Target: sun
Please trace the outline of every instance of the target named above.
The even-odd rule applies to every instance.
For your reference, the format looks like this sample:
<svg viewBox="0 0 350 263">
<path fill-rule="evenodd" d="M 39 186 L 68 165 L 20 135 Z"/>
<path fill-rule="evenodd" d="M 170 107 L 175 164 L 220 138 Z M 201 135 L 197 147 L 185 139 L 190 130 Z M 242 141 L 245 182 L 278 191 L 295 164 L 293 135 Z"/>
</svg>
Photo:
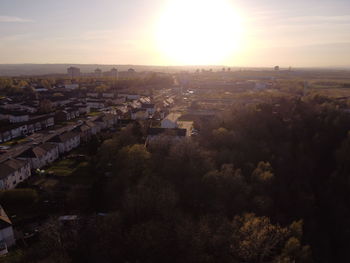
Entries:
<svg viewBox="0 0 350 263">
<path fill-rule="evenodd" d="M 240 17 L 229 0 L 169 0 L 158 22 L 156 32 L 156 40 L 158 48 L 164 59 L 174 64 L 201 65 L 217 64 L 222 63 L 239 49 L 241 42 L 242 27 L 240 21 Z"/>
</svg>

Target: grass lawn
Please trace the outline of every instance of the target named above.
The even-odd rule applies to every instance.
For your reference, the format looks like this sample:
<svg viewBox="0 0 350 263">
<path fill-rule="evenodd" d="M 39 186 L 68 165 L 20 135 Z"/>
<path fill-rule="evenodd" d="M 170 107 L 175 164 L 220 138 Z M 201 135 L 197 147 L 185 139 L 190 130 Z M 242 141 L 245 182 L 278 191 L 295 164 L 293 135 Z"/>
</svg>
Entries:
<svg viewBox="0 0 350 263">
<path fill-rule="evenodd" d="M 74 171 L 76 165 L 77 165 L 75 160 L 68 159 L 64 159 L 54 163 L 53 165 L 46 170 L 47 172 L 52 173 L 57 176 L 67 176 L 71 175 Z"/>
<path fill-rule="evenodd" d="M 55 175 L 61 177 L 59 180 L 60 182 L 70 184 L 80 184 L 84 185 L 92 183 L 94 179 L 91 175 L 89 162 L 83 160 L 83 162 L 71 159 L 65 159 L 54 163 L 54 164 L 45 171 L 51 172 Z M 49 179 L 45 179 L 45 184 L 43 185 L 45 188 L 45 185 L 49 187 L 53 184 L 54 186 L 58 182 L 50 182 Z"/>
<path fill-rule="evenodd" d="M 46 189 L 51 188 L 57 185 L 58 184 L 58 180 L 54 179 L 50 179 L 42 178 L 36 182 L 35 181 L 35 185 L 40 186 Z"/>
<path fill-rule="evenodd" d="M 77 185 L 77 184 L 84 185 L 89 185 L 93 183 L 94 179 L 94 178 L 91 174 L 90 170 L 90 166 L 88 162 L 81 162 L 76 166 L 74 170 L 71 174 L 70 176 L 65 176 L 67 177 L 62 178 L 62 180 L 64 183 Z"/>
<path fill-rule="evenodd" d="M 97 116 L 101 114 L 101 112 L 97 111 L 93 111 L 95 112 L 90 112 L 90 113 L 86 115 L 88 116 Z"/>
<path fill-rule="evenodd" d="M 22 262 L 23 256 L 23 251 L 19 249 L 17 249 L 12 251 L 11 251 L 6 255 L 0 258 L 0 262 Z"/>
</svg>

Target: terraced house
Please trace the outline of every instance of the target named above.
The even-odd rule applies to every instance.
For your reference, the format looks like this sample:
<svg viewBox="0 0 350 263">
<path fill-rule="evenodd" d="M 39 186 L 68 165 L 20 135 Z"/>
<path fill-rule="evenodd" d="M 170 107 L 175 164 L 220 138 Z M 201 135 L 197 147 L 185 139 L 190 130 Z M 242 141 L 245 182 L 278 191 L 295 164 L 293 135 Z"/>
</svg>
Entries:
<svg viewBox="0 0 350 263">
<path fill-rule="evenodd" d="M 16 187 L 20 182 L 22 182 L 27 179 L 31 175 L 31 171 L 30 162 L 22 160 L 12 159 L 10 159 L 0 164 L 0 189 L 3 190 L 12 189 Z"/>
<path fill-rule="evenodd" d="M 80 134 L 76 132 L 67 132 L 60 135 L 58 135 L 54 137 L 50 140 L 48 141 L 50 142 L 58 145 L 59 151 L 60 155 L 61 154 L 68 152 L 77 147 L 80 145 Z"/>
<path fill-rule="evenodd" d="M 23 160 L 30 162 L 31 166 L 32 169 L 36 169 L 41 168 L 55 161 L 59 156 L 59 148 L 57 144 L 51 143 L 45 143 L 38 146 L 29 149 L 24 152 L 18 156 L 18 159 Z"/>
</svg>

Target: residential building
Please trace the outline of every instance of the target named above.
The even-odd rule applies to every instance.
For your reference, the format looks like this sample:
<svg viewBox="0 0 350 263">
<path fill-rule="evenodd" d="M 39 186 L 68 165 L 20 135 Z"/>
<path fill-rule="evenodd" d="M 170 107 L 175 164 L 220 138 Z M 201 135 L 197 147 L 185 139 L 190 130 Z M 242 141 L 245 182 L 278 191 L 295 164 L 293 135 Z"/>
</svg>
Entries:
<svg viewBox="0 0 350 263">
<path fill-rule="evenodd" d="M 21 111 L 11 110 L 0 109 L 0 119 L 3 120 L 7 120 L 11 123 L 16 123 L 25 122 L 29 120 L 29 113 L 22 110 Z"/>
<path fill-rule="evenodd" d="M 104 108 L 105 106 L 105 101 L 100 99 L 88 99 L 87 98 L 86 103 L 90 108 L 99 109 Z"/>
<path fill-rule="evenodd" d="M 66 84 L 65 83 L 64 88 L 70 90 L 74 90 L 79 88 L 79 84 Z"/>
<path fill-rule="evenodd" d="M 116 68 L 112 68 L 110 72 L 110 76 L 114 78 L 114 79 L 118 79 L 118 70 Z"/>
<path fill-rule="evenodd" d="M 162 128 L 166 128 L 170 129 L 173 128 L 177 128 L 178 126 L 177 122 L 181 115 L 182 114 L 176 113 L 171 113 L 161 121 L 161 126 Z"/>
<path fill-rule="evenodd" d="M 91 121 L 86 121 L 85 124 L 90 127 L 91 131 L 91 134 L 94 135 L 98 134 L 101 131 L 100 126 Z"/>
<path fill-rule="evenodd" d="M 26 161 L 14 159 L 10 159 L 0 164 L 0 188 L 1 190 L 12 189 L 16 187 L 19 183 L 24 181 L 26 179 L 31 176 L 31 170 L 30 163 Z"/>
<path fill-rule="evenodd" d="M 88 97 L 93 98 L 98 98 L 99 97 L 99 93 L 95 93 L 89 92 L 85 95 Z"/>
<path fill-rule="evenodd" d="M 106 93 L 102 93 L 102 97 L 104 98 L 108 98 L 113 99 L 115 96 L 115 94 L 111 92 L 107 93 L 106 91 Z"/>
<path fill-rule="evenodd" d="M 129 100 L 139 100 L 141 96 L 138 94 L 119 94 L 119 97 L 124 97 Z"/>
<path fill-rule="evenodd" d="M 95 68 L 94 75 L 96 77 L 102 77 L 102 70 L 98 68 L 96 70 Z"/>
<path fill-rule="evenodd" d="M 74 132 L 78 132 L 80 135 L 80 140 L 83 142 L 87 142 L 91 139 L 92 133 L 92 129 L 89 125 L 85 124 L 81 124 L 83 125 L 80 125 L 73 130 Z"/>
<path fill-rule="evenodd" d="M 41 168 L 53 162 L 59 158 L 59 149 L 57 144 L 51 143 L 45 143 L 38 146 L 29 149 L 24 152 L 17 157 L 18 159 L 23 160 L 30 162 L 31 166 L 32 169 L 36 169 Z"/>
<path fill-rule="evenodd" d="M 156 109 L 154 104 L 146 103 L 142 103 L 141 106 L 141 108 L 146 110 L 147 111 L 149 115 L 153 115 L 155 113 Z"/>
<path fill-rule="evenodd" d="M 118 118 L 117 115 L 110 114 L 106 114 L 104 115 L 99 117 L 93 122 L 96 124 L 100 126 L 101 128 L 101 130 L 113 127 L 118 122 Z"/>
<path fill-rule="evenodd" d="M 56 112 L 55 117 L 55 121 L 58 122 L 63 122 L 71 120 L 79 117 L 80 115 L 80 113 L 79 108 L 67 108 L 67 109 Z"/>
<path fill-rule="evenodd" d="M 66 153 L 79 146 L 80 144 L 80 134 L 76 132 L 70 131 L 72 132 L 67 132 L 60 135 L 58 135 L 49 140 L 48 142 L 51 142 L 57 144 L 59 148 L 59 153 L 61 154 Z"/>
<path fill-rule="evenodd" d="M 67 73 L 70 77 L 74 78 L 75 77 L 80 77 L 81 71 L 80 73 L 80 68 L 75 67 L 71 67 L 67 69 Z"/>
<path fill-rule="evenodd" d="M 149 114 L 147 110 L 148 109 L 132 109 L 131 112 L 131 119 L 134 120 L 145 120 L 149 118 Z"/>
<path fill-rule="evenodd" d="M 11 220 L 9 218 L 1 205 L 0 206 L 0 255 L 4 255 L 8 253 L 8 248 L 9 248 L 14 245 L 15 245 L 16 240 L 15 239 L 14 233 Z"/>
</svg>

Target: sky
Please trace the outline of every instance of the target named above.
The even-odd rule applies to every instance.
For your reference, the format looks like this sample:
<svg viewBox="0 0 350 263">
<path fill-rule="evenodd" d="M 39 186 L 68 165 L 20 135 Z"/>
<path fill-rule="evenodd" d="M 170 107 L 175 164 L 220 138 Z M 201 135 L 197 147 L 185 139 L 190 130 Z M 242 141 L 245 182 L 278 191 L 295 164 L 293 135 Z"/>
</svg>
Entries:
<svg viewBox="0 0 350 263">
<path fill-rule="evenodd" d="M 11 63 L 59 63 L 104 64 L 171 65 L 196 64 L 218 64 L 230 66 L 272 66 L 277 65 L 288 67 L 335 67 L 350 66 L 350 0 L 295 0 L 291 1 L 271 0 L 188 0 L 100 0 L 0 0 L 0 64 Z"/>
</svg>

